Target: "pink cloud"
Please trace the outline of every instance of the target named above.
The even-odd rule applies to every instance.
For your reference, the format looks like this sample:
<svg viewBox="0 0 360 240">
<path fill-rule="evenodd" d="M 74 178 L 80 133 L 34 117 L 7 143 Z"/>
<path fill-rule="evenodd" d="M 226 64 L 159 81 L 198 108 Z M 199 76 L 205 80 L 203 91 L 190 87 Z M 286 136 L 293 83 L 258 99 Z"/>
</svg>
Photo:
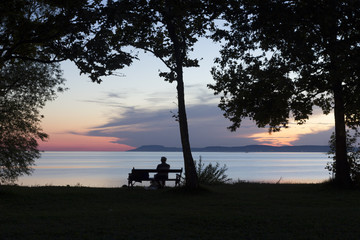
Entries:
<svg viewBox="0 0 360 240">
<path fill-rule="evenodd" d="M 50 151 L 125 151 L 129 150 L 134 149 L 134 147 L 124 144 L 115 143 L 118 139 L 114 137 L 100 137 L 88 136 L 69 134 L 58 134 L 50 137 L 50 139 L 46 142 L 39 142 L 39 150 Z"/>
</svg>

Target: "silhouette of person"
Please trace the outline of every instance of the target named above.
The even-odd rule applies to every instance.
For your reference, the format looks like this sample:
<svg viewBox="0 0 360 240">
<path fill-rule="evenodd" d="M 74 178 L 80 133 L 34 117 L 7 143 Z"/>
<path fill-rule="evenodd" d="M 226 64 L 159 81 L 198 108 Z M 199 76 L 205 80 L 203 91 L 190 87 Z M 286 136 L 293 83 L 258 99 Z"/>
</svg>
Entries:
<svg viewBox="0 0 360 240">
<path fill-rule="evenodd" d="M 161 188 L 165 186 L 165 180 L 168 179 L 168 173 L 166 172 L 162 172 L 160 171 L 163 170 L 168 170 L 170 169 L 170 165 L 166 163 L 167 158 L 165 157 L 161 157 L 161 164 L 158 164 L 157 166 L 157 170 L 161 172 L 156 173 L 154 176 L 155 181 L 157 182 L 159 187 Z"/>
</svg>

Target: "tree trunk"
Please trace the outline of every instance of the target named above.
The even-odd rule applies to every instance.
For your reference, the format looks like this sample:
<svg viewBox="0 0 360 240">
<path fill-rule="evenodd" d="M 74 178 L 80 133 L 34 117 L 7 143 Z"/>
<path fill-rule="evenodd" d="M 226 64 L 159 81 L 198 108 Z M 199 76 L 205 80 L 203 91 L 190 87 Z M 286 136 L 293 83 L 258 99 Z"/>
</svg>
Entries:
<svg viewBox="0 0 360 240">
<path fill-rule="evenodd" d="M 338 51 L 341 49 L 338 43 L 337 39 L 338 33 L 338 21 L 336 13 L 338 1 L 334 0 L 327 1 L 329 8 L 329 19 L 331 28 L 327 29 L 329 33 L 329 40 L 328 51 L 330 59 L 330 64 L 329 68 L 330 78 L 332 85 L 334 96 L 335 108 L 334 106 L 335 128 L 335 154 L 336 158 L 335 181 L 338 186 L 346 188 L 350 186 L 352 182 L 350 175 L 350 166 L 347 159 L 346 129 L 345 120 L 345 106 L 343 94 L 343 86 L 341 70 L 341 64 L 338 60 L 342 53 Z"/>
<path fill-rule="evenodd" d="M 182 77 L 178 76 L 177 79 L 178 104 L 179 124 L 181 139 L 185 170 L 186 187 L 193 189 L 198 188 L 198 179 L 194 162 L 192 155 L 191 150 L 189 139 L 188 128 L 187 118 L 185 106 L 184 87 L 184 83 Z"/>
<path fill-rule="evenodd" d="M 336 166 L 335 181 L 339 186 L 344 187 L 349 187 L 351 184 L 350 170 L 350 166 L 347 159 L 346 135 L 344 112 L 344 107 L 343 94 L 342 90 L 341 81 L 334 87 L 334 96 L 335 106 L 334 110 L 335 120 L 335 144 Z"/>
<path fill-rule="evenodd" d="M 185 56 L 186 42 L 180 40 L 177 31 L 182 31 L 176 28 L 174 16 L 172 16 L 171 10 L 165 18 L 167 27 L 169 34 L 171 40 L 172 40 L 174 49 L 172 53 L 175 59 L 175 65 L 176 79 L 177 83 L 178 103 L 178 113 L 179 125 L 181 140 L 184 162 L 186 187 L 192 189 L 198 188 L 199 184 L 194 161 L 192 156 L 189 138 L 187 118 L 185 104 L 184 84 L 183 77 L 183 65 Z M 167 6 L 171 9 L 171 0 L 166 2 Z"/>
</svg>

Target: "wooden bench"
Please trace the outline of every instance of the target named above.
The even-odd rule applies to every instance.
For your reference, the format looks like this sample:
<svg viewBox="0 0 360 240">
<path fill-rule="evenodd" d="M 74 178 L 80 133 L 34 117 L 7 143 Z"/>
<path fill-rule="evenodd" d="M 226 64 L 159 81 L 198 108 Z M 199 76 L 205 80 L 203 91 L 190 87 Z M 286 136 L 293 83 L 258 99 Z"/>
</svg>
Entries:
<svg viewBox="0 0 360 240">
<path fill-rule="evenodd" d="M 171 169 L 167 170 L 147 169 L 137 169 L 133 168 L 131 173 L 129 173 L 128 180 L 128 186 L 132 186 L 137 182 L 141 183 L 143 181 L 155 181 L 154 177 L 150 177 L 148 173 L 155 173 L 153 174 L 160 173 L 168 173 L 166 174 L 172 173 L 176 173 L 175 178 L 170 178 L 162 179 L 160 180 L 169 181 L 173 181 L 175 182 L 175 186 L 178 186 L 180 183 L 182 173 L 183 169 Z"/>
</svg>

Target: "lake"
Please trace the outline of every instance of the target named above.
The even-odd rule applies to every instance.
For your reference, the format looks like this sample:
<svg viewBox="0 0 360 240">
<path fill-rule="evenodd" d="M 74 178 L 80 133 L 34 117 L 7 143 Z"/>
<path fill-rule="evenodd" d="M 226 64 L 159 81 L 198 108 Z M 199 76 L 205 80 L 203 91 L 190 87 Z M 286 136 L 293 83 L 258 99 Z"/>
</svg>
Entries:
<svg viewBox="0 0 360 240">
<path fill-rule="evenodd" d="M 120 187 L 127 183 L 127 177 L 132 168 L 155 168 L 160 161 L 160 156 L 166 156 L 171 168 L 179 168 L 183 167 L 182 152 L 68 152 L 44 152 L 41 158 L 36 161 L 35 170 L 32 175 L 19 178 L 17 184 L 25 186 L 37 186 L 52 185 L 56 186 L 77 185 L 95 187 Z M 226 165 L 228 169 L 227 172 L 228 177 L 235 181 L 240 180 L 249 181 L 272 182 L 278 182 L 281 178 L 281 183 L 317 183 L 329 179 L 329 172 L 325 169 L 326 163 L 331 160 L 325 153 L 313 152 L 253 152 L 249 153 L 241 152 L 193 152 L 194 159 L 198 160 L 201 155 L 202 160 L 205 164 L 218 162 L 221 166 Z M 143 184 L 148 186 L 148 181 Z"/>
</svg>

